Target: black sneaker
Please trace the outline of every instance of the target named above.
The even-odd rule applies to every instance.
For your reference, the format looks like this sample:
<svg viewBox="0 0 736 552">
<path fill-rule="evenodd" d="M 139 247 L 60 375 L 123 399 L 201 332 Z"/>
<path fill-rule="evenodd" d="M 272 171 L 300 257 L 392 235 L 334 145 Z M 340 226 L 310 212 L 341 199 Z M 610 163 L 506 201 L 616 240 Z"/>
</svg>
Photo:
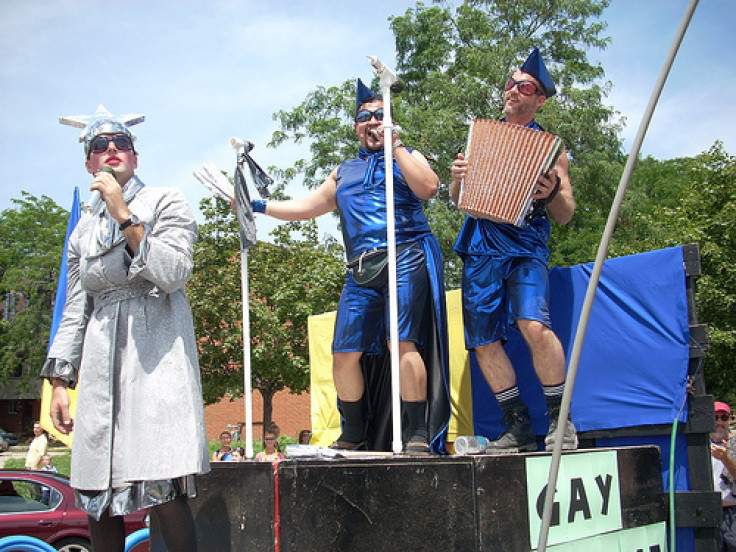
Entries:
<svg viewBox="0 0 736 552">
<path fill-rule="evenodd" d="M 412 438 L 409 442 L 405 443 L 403 450 L 403 454 L 411 456 L 427 456 L 431 455 L 430 445 L 425 440 Z"/>
<path fill-rule="evenodd" d="M 510 454 L 522 452 L 533 452 L 537 451 L 536 437 L 532 429 L 529 417 L 519 413 L 515 413 L 514 415 L 506 416 L 507 424 L 507 428 L 498 439 L 487 444 L 486 449 L 486 454 Z"/>
</svg>

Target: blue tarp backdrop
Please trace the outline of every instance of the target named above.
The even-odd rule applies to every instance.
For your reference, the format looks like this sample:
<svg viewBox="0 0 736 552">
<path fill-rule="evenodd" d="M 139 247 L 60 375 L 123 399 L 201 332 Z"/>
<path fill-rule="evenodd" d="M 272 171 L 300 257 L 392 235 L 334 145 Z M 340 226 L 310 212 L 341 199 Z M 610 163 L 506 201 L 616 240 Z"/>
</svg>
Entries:
<svg viewBox="0 0 736 552">
<path fill-rule="evenodd" d="M 685 399 L 689 356 L 689 329 L 682 247 L 676 247 L 607 260 L 602 270 L 581 354 L 571 407 L 572 418 L 579 431 L 586 431 L 656 424 L 672 424 Z M 560 339 L 569 362 L 578 322 L 593 265 L 589 263 L 568 268 L 555 268 L 550 271 L 550 311 L 554 330 Z M 517 371 L 520 390 L 531 411 L 535 432 L 539 435 L 546 434 L 548 421 L 542 391 L 534 373 L 528 349 L 519 333 L 515 332 L 506 344 L 506 350 Z M 497 404 L 471 353 L 473 417 L 476 434 L 496 437 L 504 427 Z M 686 421 L 686 409 L 680 419 Z"/>
<path fill-rule="evenodd" d="M 581 353 L 571 406 L 571 416 L 579 432 L 659 424 L 672 424 L 685 401 L 689 358 L 689 325 L 682 246 L 608 260 L 604 263 Z M 589 263 L 568 268 L 555 268 L 550 271 L 550 312 L 554 331 L 560 339 L 569 362 L 579 319 L 593 266 Z M 534 431 L 539 435 L 547 434 L 548 424 L 543 393 L 534 373 L 530 355 L 521 335 L 516 331 L 504 346 L 516 370 L 520 390 L 532 413 Z M 473 402 L 473 421 L 476 434 L 496 438 L 504 428 L 500 410 L 471 352 L 470 356 Z M 662 454 L 663 489 L 669 491 L 670 437 L 661 435 L 597 439 L 598 447 L 653 444 L 659 446 Z M 674 469 L 674 488 L 679 491 L 689 490 L 689 474 L 687 462 L 686 436 L 678 435 L 676 442 Z M 694 552 L 693 529 L 677 528 L 677 552 Z M 679 421 L 688 420 L 685 407 Z"/>
</svg>

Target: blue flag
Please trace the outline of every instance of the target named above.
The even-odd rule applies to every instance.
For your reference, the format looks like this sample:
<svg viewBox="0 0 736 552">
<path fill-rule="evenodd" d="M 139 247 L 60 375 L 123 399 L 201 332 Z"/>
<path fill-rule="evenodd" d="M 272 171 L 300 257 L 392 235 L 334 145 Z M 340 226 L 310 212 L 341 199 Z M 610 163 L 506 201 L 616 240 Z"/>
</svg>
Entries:
<svg viewBox="0 0 736 552">
<path fill-rule="evenodd" d="M 64 308 L 66 300 L 67 282 L 67 273 L 68 269 L 67 264 L 68 242 L 71 234 L 81 217 L 81 206 L 80 202 L 79 189 L 75 186 L 73 198 L 73 203 L 70 212 L 65 240 L 55 301 L 48 348 L 50 349 L 62 318 Z"/>
</svg>

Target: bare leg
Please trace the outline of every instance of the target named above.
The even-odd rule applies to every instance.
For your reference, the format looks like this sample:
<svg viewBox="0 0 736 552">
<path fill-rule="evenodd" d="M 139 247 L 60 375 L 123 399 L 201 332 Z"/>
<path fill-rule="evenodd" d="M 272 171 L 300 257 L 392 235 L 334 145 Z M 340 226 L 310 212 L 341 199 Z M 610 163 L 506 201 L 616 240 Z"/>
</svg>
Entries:
<svg viewBox="0 0 736 552">
<path fill-rule="evenodd" d="M 95 550 L 115 552 L 123 552 L 125 547 L 125 532 L 123 516 L 109 516 L 108 511 L 105 511 L 99 521 L 88 515 L 88 523 L 93 549 Z"/>
<path fill-rule="evenodd" d="M 364 380 L 360 362 L 362 352 L 346 352 L 333 354 L 333 376 L 335 387 L 337 391 L 338 398 L 344 401 L 356 401 L 361 399 L 364 393 Z"/>
<path fill-rule="evenodd" d="M 553 450 L 556 439 L 561 436 L 563 449 L 577 449 L 578 441 L 575 428 L 568 416 L 559 432 L 559 415 L 565 381 L 565 360 L 564 351 L 559 340 L 552 330 L 539 322 L 528 320 L 518 320 L 518 325 L 531 351 L 535 371 L 543 387 L 550 422 L 548 434 L 545 439 L 545 446 L 547 450 Z"/>
<path fill-rule="evenodd" d="M 531 351 L 534 368 L 542 386 L 557 385 L 565 381 L 565 360 L 563 348 L 559 340 L 552 330 L 538 321 L 528 320 L 518 320 L 517 324 Z"/>
<path fill-rule="evenodd" d="M 486 451 L 491 454 L 502 454 L 536 450 L 536 438 L 532 429 L 528 408 L 524 403 L 519 392 L 514 368 L 504 350 L 501 341 L 491 343 L 476 347 L 475 352 L 481 370 L 495 395 L 506 422 L 506 429 L 498 439 L 488 444 Z"/>
<path fill-rule="evenodd" d="M 516 376 L 512 365 L 502 346 L 502 341 L 497 341 L 492 343 L 486 344 L 475 348 L 476 358 L 480 368 L 486 380 L 494 393 L 497 393 L 516 386 Z"/>
<path fill-rule="evenodd" d="M 399 359 L 401 398 L 407 401 L 422 401 L 427 399 L 427 374 L 424 362 L 414 342 L 408 341 L 399 341 Z M 390 349 L 390 341 L 388 345 Z"/>
</svg>

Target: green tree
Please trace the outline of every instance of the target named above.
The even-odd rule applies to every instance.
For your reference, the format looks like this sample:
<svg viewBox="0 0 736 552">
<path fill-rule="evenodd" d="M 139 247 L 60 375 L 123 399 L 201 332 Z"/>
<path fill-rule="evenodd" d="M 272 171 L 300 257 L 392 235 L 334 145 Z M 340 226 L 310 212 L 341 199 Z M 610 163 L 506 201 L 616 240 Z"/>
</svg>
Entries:
<svg viewBox="0 0 736 552">
<path fill-rule="evenodd" d="M 730 403 L 736 402 L 736 391 L 733 386 L 733 371 L 736 354 L 736 269 L 733 258 L 736 247 L 736 194 L 733 183 L 736 179 L 736 158 L 726 153 L 721 143 L 717 141 L 710 150 L 693 158 L 683 158 L 659 163 L 662 168 L 659 188 L 664 188 L 674 175 L 679 177 L 676 198 L 660 203 L 657 197 L 653 198 L 650 211 L 641 215 L 642 223 L 647 230 L 646 238 L 640 241 L 641 249 L 651 249 L 696 242 L 700 245 L 702 276 L 697 280 L 696 295 L 699 321 L 708 325 L 710 344 L 705 367 L 706 384 L 709 392 Z"/>
<path fill-rule="evenodd" d="M 309 386 L 309 366 L 307 320 L 310 315 L 332 310 L 336 307 L 344 277 L 344 264 L 340 245 L 318 243 L 316 222 L 282 224 L 271 233 L 274 243 L 260 242 L 249 249 L 247 257 L 251 351 L 252 386 L 262 394 L 264 427 L 268 427 L 271 420 L 273 396 L 276 392 L 287 388 L 294 393 L 304 392 Z M 205 402 L 213 403 L 225 395 L 235 398 L 243 395 L 243 342 L 241 284 L 241 260 L 236 222 L 228 205 L 221 201 L 212 199 L 201 203 L 207 222 L 200 228 L 199 241 L 195 249 L 195 271 L 188 288 L 199 344 Z"/>
<path fill-rule="evenodd" d="M 736 215 L 734 211 L 736 194 L 732 186 L 736 173 L 734 158 L 725 152 L 721 143 L 717 141 L 710 150 L 692 158 L 661 160 L 649 157 L 638 160 L 629 183 L 609 248 L 608 257 L 615 257 L 697 242 L 700 246 L 702 273 L 696 284 L 696 305 L 699 322 L 708 324 L 710 344 L 705 367 L 706 386 L 709 392 L 729 402 L 736 402 L 736 393 L 732 385 L 733 359 L 736 354 L 736 294 L 736 277 L 732 257 L 736 247 Z M 578 208 L 573 221 L 554 234 L 551 255 L 560 264 L 571 264 L 591 260 L 595 255 L 612 199 L 624 168 L 624 159 L 611 160 L 599 158 L 581 170 L 591 184 L 584 189 L 589 195 L 582 200 L 578 197 Z"/>
<path fill-rule="evenodd" d="M 451 248 L 465 216 L 448 203 L 449 168 L 458 150 L 467 140 L 469 120 L 475 118 L 496 118 L 501 117 L 504 81 L 513 69 L 519 66 L 534 46 L 543 44 L 545 57 L 552 76 L 559 85 L 560 92 L 545 104 L 539 116 L 540 123 L 562 137 L 575 163 L 584 166 L 588 156 L 610 163 L 620 155 L 621 144 L 617 136 L 620 125 L 615 113 L 602 103 L 610 85 L 598 83 L 603 76 L 603 69 L 587 60 L 587 51 L 592 48 L 604 48 L 609 39 L 599 37 L 606 25 L 596 20 L 608 4 L 608 0 L 570 0 L 551 3 L 540 0 L 469 0 L 454 8 L 436 2 L 432 7 L 419 3 L 404 14 L 390 19 L 395 37 L 398 63 L 395 69 L 406 85 L 406 90 L 392 101 L 394 119 L 404 130 L 404 141 L 425 154 L 443 183 L 436 199 L 427 202 L 427 214 L 445 255 L 445 280 L 448 288 L 459 287 L 460 265 Z M 289 181 L 302 174 L 308 188 L 318 185 L 333 167 L 356 153 L 358 144 L 352 127 L 355 82 L 351 79 L 337 86 L 316 88 L 300 105 L 289 111 L 280 111 L 274 115 L 280 126 L 269 145 L 276 146 L 288 140 L 310 142 L 311 160 L 302 159 L 278 175 Z M 375 78 L 371 86 L 377 91 L 380 85 Z"/>
<path fill-rule="evenodd" d="M 68 213 L 47 196 L 36 197 L 26 192 L 22 192 L 22 198 L 12 200 L 16 207 L 0 212 L 0 293 L 8 308 L 0 323 L 0 382 L 4 387 L 12 376 L 20 391 L 30 389 L 38 380 L 38 373 L 45 359 L 68 217 Z"/>
</svg>

